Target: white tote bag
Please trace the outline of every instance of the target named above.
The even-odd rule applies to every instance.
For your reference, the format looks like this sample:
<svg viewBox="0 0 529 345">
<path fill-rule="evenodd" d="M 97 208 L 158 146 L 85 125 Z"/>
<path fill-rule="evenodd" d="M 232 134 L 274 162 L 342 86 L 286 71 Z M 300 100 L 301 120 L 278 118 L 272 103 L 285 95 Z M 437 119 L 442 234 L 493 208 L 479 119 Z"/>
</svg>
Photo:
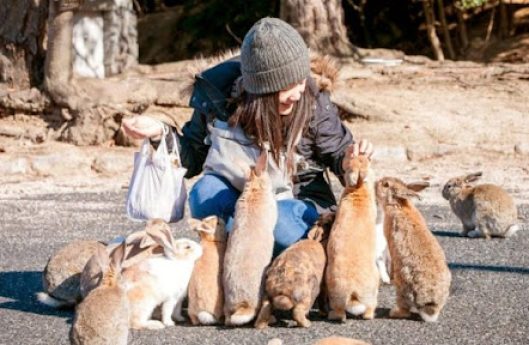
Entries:
<svg viewBox="0 0 529 345">
<path fill-rule="evenodd" d="M 126 205 L 128 217 L 133 220 L 146 220 L 158 218 L 170 222 L 175 222 L 183 218 L 187 194 L 184 182 L 184 176 L 187 170 L 182 167 L 175 135 L 171 132 L 173 143 L 173 151 L 169 153 L 167 147 L 165 137 L 161 140 L 157 150 L 153 150 L 148 139 L 145 139 L 141 147 L 140 152 L 136 152 L 134 158 L 134 170 L 130 181 Z"/>
</svg>

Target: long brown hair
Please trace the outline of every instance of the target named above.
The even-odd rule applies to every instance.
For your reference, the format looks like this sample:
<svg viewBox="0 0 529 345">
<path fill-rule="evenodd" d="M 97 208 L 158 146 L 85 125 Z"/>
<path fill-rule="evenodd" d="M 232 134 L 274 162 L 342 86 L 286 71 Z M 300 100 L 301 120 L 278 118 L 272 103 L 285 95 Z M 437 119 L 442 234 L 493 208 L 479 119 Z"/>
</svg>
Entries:
<svg viewBox="0 0 529 345">
<path fill-rule="evenodd" d="M 308 123 L 312 116 L 315 102 L 315 97 L 309 86 L 309 80 L 307 80 L 307 85 L 301 96 L 300 100 L 295 103 L 291 114 L 287 115 L 280 115 L 278 111 L 279 105 L 279 99 L 278 92 L 262 95 L 258 95 L 247 93 L 243 93 L 240 101 L 234 113 L 230 118 L 229 122 L 230 126 L 240 125 L 247 136 L 254 139 L 255 144 L 262 150 L 265 149 L 264 143 L 268 142 L 270 151 L 275 162 L 279 166 L 281 149 L 285 150 L 287 161 L 287 171 L 290 175 L 295 173 L 295 167 L 294 156 L 297 144 L 299 140 L 308 127 Z"/>
</svg>

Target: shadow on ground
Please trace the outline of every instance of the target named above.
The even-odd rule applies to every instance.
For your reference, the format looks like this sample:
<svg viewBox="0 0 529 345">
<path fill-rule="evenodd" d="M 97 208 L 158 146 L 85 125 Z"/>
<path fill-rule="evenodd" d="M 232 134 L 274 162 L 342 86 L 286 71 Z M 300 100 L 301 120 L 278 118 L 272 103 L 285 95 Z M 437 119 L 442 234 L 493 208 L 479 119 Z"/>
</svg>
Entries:
<svg viewBox="0 0 529 345">
<path fill-rule="evenodd" d="M 41 304 L 36 300 L 35 293 L 42 291 L 42 272 L 38 271 L 13 271 L 11 272 L 0 272 L 0 297 L 11 300 L 9 301 L 0 303 L 0 309 L 14 310 L 43 315 L 47 315 L 63 317 L 72 317 L 72 311 L 63 309 L 54 309 Z"/>
</svg>

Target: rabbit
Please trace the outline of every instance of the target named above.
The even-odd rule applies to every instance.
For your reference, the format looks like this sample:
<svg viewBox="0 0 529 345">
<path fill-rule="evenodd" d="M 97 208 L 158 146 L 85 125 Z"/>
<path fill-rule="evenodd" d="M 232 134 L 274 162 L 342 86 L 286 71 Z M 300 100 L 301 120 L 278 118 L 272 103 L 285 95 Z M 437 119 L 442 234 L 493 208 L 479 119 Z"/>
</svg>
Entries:
<svg viewBox="0 0 529 345">
<path fill-rule="evenodd" d="M 325 267 L 326 259 L 324 247 L 321 241 L 326 238 L 334 221 L 334 213 L 328 213 L 321 216 L 308 234 L 308 238 L 300 241 L 288 248 L 277 257 L 267 271 L 265 294 L 260 312 L 254 326 L 259 329 L 267 327 L 272 315 L 273 309 L 288 310 L 293 310 L 293 318 L 300 327 L 310 327 L 310 322 L 306 317 L 315 300 L 319 294 Z"/>
<path fill-rule="evenodd" d="M 354 315 L 362 315 L 364 319 L 373 319 L 376 307 L 380 279 L 376 263 L 376 205 L 374 189 L 374 179 L 369 160 L 364 154 L 352 158 L 345 175 L 346 185 L 341 197 L 334 224 L 330 233 L 327 248 L 328 263 L 326 270 L 326 285 L 329 301 L 330 311 L 328 315 L 329 320 L 346 321 L 346 311 Z"/>
<path fill-rule="evenodd" d="M 95 289 L 77 306 L 70 334 L 70 341 L 72 345 L 126 345 L 128 338 L 128 327 L 129 307 L 125 288 L 122 283 L 120 271 L 125 252 L 125 244 L 123 243 L 113 250 L 110 256 L 109 263 L 109 267 L 104 275 L 100 286 Z M 97 252 L 106 256 L 106 252 Z"/>
<path fill-rule="evenodd" d="M 492 184 L 483 184 L 473 187 L 471 183 L 477 180 L 482 176 L 482 172 L 478 172 L 469 175 L 452 178 L 445 184 L 441 195 L 450 202 L 451 209 L 461 221 L 463 226 L 463 230 L 462 235 L 470 237 L 484 237 L 489 240 L 491 236 L 504 237 L 510 237 L 520 229 L 517 219 L 518 218 L 516 206 L 511 196 L 500 187 Z"/>
<path fill-rule="evenodd" d="M 70 243 L 52 255 L 48 261 L 43 273 L 43 287 L 45 292 L 40 292 L 36 294 L 37 300 L 46 305 L 56 308 L 71 307 L 78 303 L 82 298 L 80 291 L 80 277 L 84 267 L 91 256 L 100 250 L 105 248 L 105 244 L 97 241 L 87 241 L 83 240 Z"/>
<path fill-rule="evenodd" d="M 190 280 L 188 292 L 188 314 L 193 325 L 203 324 L 208 325 L 219 323 L 224 316 L 223 311 L 224 299 L 222 283 L 222 268 L 226 248 L 227 236 L 224 221 L 216 216 L 211 216 L 202 220 L 192 219 L 189 220 L 191 227 L 199 233 L 203 254 L 201 258 L 196 263 Z"/>
<path fill-rule="evenodd" d="M 384 209 L 384 230 L 388 243 L 391 259 L 391 276 L 397 292 L 396 305 L 390 312 L 390 317 L 397 318 L 405 318 L 410 316 L 410 312 L 418 312 L 422 319 L 428 322 L 436 321 L 448 298 L 451 281 L 451 274 L 448 268 L 443 250 L 434 236 L 429 230 L 423 217 L 419 211 L 413 204 L 410 199 L 414 197 L 420 198 L 418 192 L 429 186 L 428 182 L 422 182 L 406 184 L 397 178 L 386 177 L 379 180 L 376 184 L 377 199 Z"/>
<path fill-rule="evenodd" d="M 244 187 L 243 191 L 236 204 L 233 229 L 229 236 L 225 255 L 223 273 L 223 281 L 225 302 L 224 307 L 225 325 L 240 325 L 245 324 L 253 320 L 260 305 L 264 284 L 264 277 L 265 271 L 272 258 L 274 242 L 273 232 L 278 216 L 277 205 L 272 188 L 272 183 L 267 171 L 267 151 L 263 150 L 256 163 L 255 167 L 251 168 L 248 179 Z"/>
<path fill-rule="evenodd" d="M 146 230 L 151 238 L 163 247 L 165 255 L 149 257 L 123 270 L 123 278 L 129 289 L 127 294 L 130 305 L 130 327 L 134 329 L 161 329 L 175 324 L 172 318 L 180 322 L 185 320 L 181 314 L 182 303 L 187 294 L 187 290 L 195 262 L 202 256 L 202 250 L 199 244 L 194 241 L 185 238 L 174 240 L 169 225 L 162 220 L 158 219 L 150 221 Z M 150 319 L 155 308 L 161 304 L 161 322 Z"/>
<path fill-rule="evenodd" d="M 110 242 L 106 248 L 102 247 L 98 247 L 99 253 L 94 254 L 86 264 L 80 276 L 80 292 L 83 299 L 88 295 L 88 293 L 97 287 L 101 281 L 103 275 L 108 267 L 108 254 L 125 240 L 126 245 L 125 258 L 122 264 L 123 269 L 133 265 L 138 262 L 143 260 L 148 257 L 163 255 L 163 248 L 150 237 L 145 230 L 134 232 L 125 238 L 119 237 Z M 107 255 L 102 254 L 106 251 Z"/>
<path fill-rule="evenodd" d="M 313 345 L 371 345 L 368 343 L 360 340 L 349 338 L 334 336 L 330 337 L 329 337 L 321 339 L 313 343 Z"/>
</svg>

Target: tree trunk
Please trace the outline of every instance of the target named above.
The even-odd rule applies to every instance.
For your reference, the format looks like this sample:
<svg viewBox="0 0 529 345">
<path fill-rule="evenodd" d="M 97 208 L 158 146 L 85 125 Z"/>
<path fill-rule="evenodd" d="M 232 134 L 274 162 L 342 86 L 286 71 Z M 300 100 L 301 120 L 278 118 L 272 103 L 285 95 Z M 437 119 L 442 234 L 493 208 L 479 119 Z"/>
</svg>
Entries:
<svg viewBox="0 0 529 345">
<path fill-rule="evenodd" d="M 436 60 L 440 61 L 444 61 L 444 54 L 439 40 L 436 33 L 435 26 L 435 18 L 431 0 L 424 0 L 422 1 L 425 18 L 428 35 L 430 41 L 433 49 Z"/>
<path fill-rule="evenodd" d="M 43 68 L 45 56 L 45 50 L 43 46 L 43 42 L 46 35 L 45 27 L 48 11 L 48 0 L 0 0 L 0 33 L 0 83 L 6 83 L 10 89 L 19 90 L 28 89 L 32 86 L 39 85 L 43 79 Z"/>
<path fill-rule="evenodd" d="M 280 17 L 289 23 L 298 30 L 311 50 L 339 56 L 354 56 L 358 57 L 359 54 L 357 50 L 350 42 L 347 36 L 347 30 L 344 24 L 344 15 L 342 5 L 340 0 L 281 0 L 280 9 Z"/>
<path fill-rule="evenodd" d="M 449 31 L 445 13 L 444 4 L 443 0 L 437 0 L 438 4 L 439 15 L 441 22 L 442 29 L 445 43 L 447 48 L 450 59 L 453 60 L 455 59 L 455 55 Z"/>
<path fill-rule="evenodd" d="M 465 20 L 463 13 L 463 10 L 457 6 L 455 6 L 455 10 L 458 23 L 458 29 L 460 36 L 462 50 L 464 50 L 468 47 L 469 43 L 468 35 Z"/>
</svg>

